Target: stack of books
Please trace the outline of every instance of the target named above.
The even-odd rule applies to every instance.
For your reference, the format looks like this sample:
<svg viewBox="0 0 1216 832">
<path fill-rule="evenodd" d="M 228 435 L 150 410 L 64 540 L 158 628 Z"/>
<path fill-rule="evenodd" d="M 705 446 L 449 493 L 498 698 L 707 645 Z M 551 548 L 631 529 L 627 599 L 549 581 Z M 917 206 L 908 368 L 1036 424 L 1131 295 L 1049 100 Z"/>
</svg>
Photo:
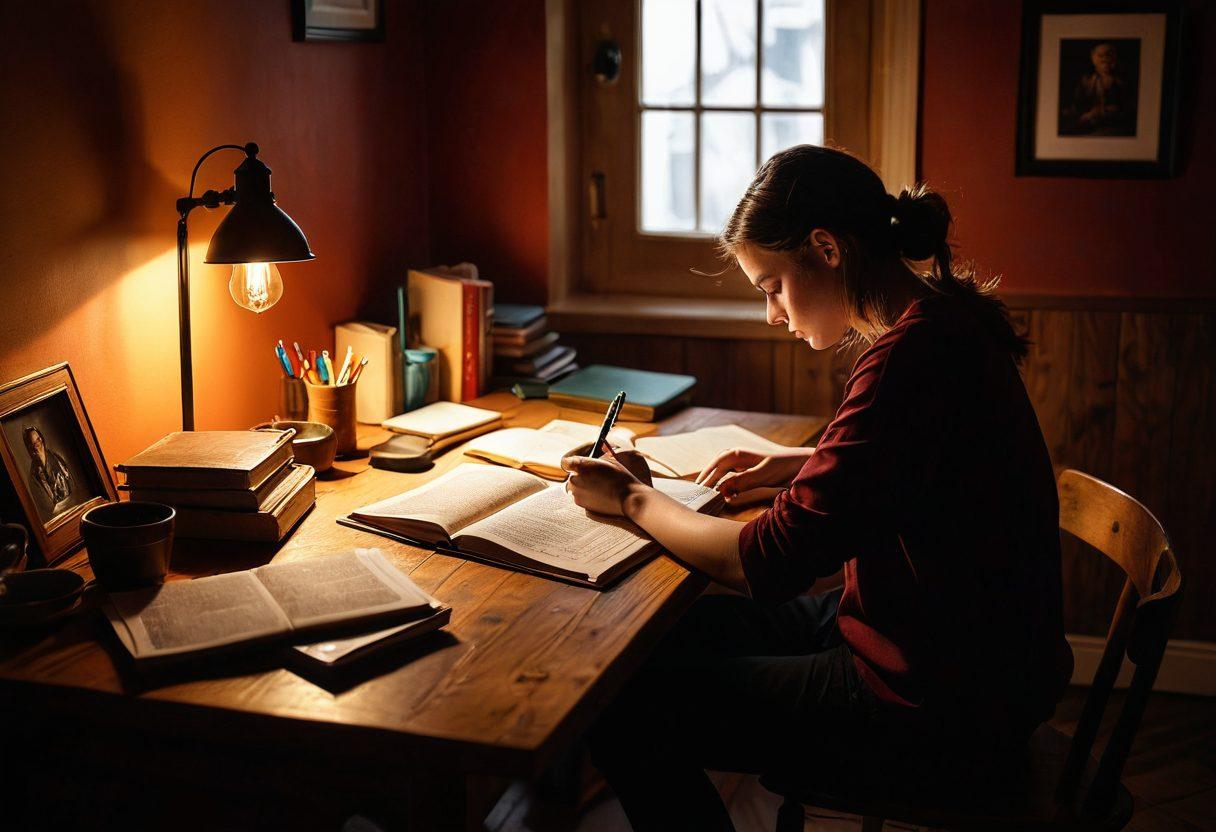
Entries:
<svg viewBox="0 0 1216 832">
<path fill-rule="evenodd" d="M 500 304 L 496 306 L 492 334 L 495 376 L 492 382 L 494 388 L 504 388 L 520 382 L 551 383 L 578 369 L 575 362 L 576 352 L 573 347 L 558 344 L 559 334 L 549 330 L 543 307 L 518 304 Z"/>
<path fill-rule="evenodd" d="M 292 431 L 262 430 L 254 431 L 196 431 L 171 433 L 116 468 L 126 476 L 119 488 L 128 492 L 132 500 L 159 502 L 176 508 L 175 535 L 179 537 L 275 542 L 282 540 L 315 503 L 315 471 L 311 466 L 295 464 L 291 445 Z"/>
</svg>

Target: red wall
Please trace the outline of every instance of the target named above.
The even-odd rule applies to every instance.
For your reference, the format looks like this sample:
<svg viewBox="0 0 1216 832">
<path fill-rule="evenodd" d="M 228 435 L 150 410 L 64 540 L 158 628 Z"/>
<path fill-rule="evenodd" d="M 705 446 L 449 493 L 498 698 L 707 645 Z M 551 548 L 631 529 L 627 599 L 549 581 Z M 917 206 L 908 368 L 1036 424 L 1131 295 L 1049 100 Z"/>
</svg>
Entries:
<svg viewBox="0 0 1216 832">
<path fill-rule="evenodd" d="M 202 264 L 206 244 L 223 211 L 198 210 L 191 216 L 193 324 L 198 427 L 243 428 L 274 414 L 279 376 L 271 346 L 278 337 L 332 347 L 332 324 L 365 314 L 393 316 L 377 304 L 406 266 L 427 258 L 425 146 L 420 14 L 413 0 L 389 0 L 387 44 L 292 43 L 288 3 L 217 0 L 201 3 L 130 0 L 123 2 L 0 3 L 0 111 L 5 115 L 0 152 L 0 381 L 8 381 L 60 361 L 70 361 L 109 463 L 120 461 L 180 425 L 174 200 L 186 193 L 191 166 L 213 144 L 259 142 L 281 205 L 303 228 L 318 258 L 312 263 L 283 265 L 286 294 L 277 306 L 258 317 L 236 306 L 227 295 L 228 268 Z M 199 189 L 229 187 L 240 153 L 214 155 L 199 173 Z"/>
<path fill-rule="evenodd" d="M 1014 176 L 1016 119 L 1021 19 L 1019 3 L 964 0 L 924 0 L 921 177 L 946 193 L 957 220 L 957 241 L 963 256 L 974 258 L 983 269 L 1004 275 L 1003 290 L 1008 293 L 1142 297 L 1216 297 L 1216 251 L 1211 230 L 1216 182 L 1216 106 L 1216 78 L 1211 53 L 1216 44 L 1216 15 L 1196 13 L 1191 19 L 1193 69 L 1185 75 L 1191 83 L 1182 132 L 1183 164 L 1178 178 L 1146 181 Z"/>
<path fill-rule="evenodd" d="M 987 272 L 1003 274 L 1006 293 L 1155 298 L 1216 296 L 1216 247 L 1210 244 L 1216 157 L 1206 150 L 1216 144 L 1216 78 L 1210 53 L 1216 44 L 1216 17 L 1194 2 L 1190 23 L 1193 58 L 1181 137 L 1183 165 L 1175 179 L 1146 181 L 1014 176 L 1021 4 L 1012 0 L 924 0 L 924 53 L 920 165 L 922 178 L 947 194 L 957 219 L 955 236 L 963 256 L 973 258 Z M 451 0 L 428 5 L 426 47 L 427 110 L 430 182 L 429 197 L 432 252 L 439 261 L 474 260 L 498 284 L 499 298 L 543 302 L 546 296 L 547 244 L 544 0 L 505 0 L 495 3 Z"/>
<path fill-rule="evenodd" d="M 545 0 L 445 0 L 427 4 L 426 43 L 427 119 L 431 248 L 436 262 L 472 261 L 479 266 L 482 276 L 495 281 L 498 300 L 543 303 L 547 300 L 548 240 Z"/>
</svg>

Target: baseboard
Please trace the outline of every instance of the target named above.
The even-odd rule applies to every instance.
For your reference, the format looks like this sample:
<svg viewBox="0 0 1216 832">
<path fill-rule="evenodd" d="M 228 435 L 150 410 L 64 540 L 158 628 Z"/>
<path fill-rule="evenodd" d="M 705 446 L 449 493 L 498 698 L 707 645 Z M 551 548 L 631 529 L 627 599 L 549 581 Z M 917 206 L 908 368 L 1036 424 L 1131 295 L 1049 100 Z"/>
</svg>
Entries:
<svg viewBox="0 0 1216 832">
<path fill-rule="evenodd" d="M 1203 641 L 1171 640 L 1167 644 L 1154 689 L 1158 691 L 1216 697 L 1216 643 Z M 1067 639 L 1072 649 L 1075 663 L 1072 685 L 1091 685 L 1105 645 L 1105 638 L 1095 636 L 1068 634 Z M 1132 665 L 1125 661 L 1116 685 L 1125 688 L 1131 679 Z"/>
</svg>

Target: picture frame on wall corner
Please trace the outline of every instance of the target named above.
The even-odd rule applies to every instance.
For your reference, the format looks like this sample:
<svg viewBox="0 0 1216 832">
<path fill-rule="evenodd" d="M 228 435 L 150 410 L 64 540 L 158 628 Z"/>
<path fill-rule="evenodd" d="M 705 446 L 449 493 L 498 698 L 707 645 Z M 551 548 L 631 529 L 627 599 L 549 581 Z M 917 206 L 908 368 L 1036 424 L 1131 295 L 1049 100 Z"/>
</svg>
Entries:
<svg viewBox="0 0 1216 832">
<path fill-rule="evenodd" d="M 1053 176 L 1113 178 L 1166 178 L 1177 174 L 1182 29 L 1184 13 L 1183 0 L 1152 0 L 1117 2 L 1082 2 L 1078 0 L 1026 0 L 1023 11 L 1016 173 L 1020 176 Z"/>
<path fill-rule="evenodd" d="M 293 41 L 324 42 L 382 42 L 385 38 L 384 11 L 384 0 L 292 0 L 292 17 Z"/>
<path fill-rule="evenodd" d="M 116 489 L 68 363 L 62 363 L 0 386 L 0 454 L 5 476 L 0 478 L 0 514 L 5 522 L 24 524 L 45 565 L 52 565 L 81 547 L 80 517 L 94 506 L 118 500 Z"/>
</svg>

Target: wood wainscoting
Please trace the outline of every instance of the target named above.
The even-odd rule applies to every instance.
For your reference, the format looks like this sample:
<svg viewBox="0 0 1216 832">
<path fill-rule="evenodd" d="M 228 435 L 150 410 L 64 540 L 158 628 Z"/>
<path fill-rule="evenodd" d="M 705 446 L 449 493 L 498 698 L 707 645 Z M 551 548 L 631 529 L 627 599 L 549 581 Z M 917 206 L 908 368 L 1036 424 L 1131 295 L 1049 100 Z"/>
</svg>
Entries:
<svg viewBox="0 0 1216 832">
<path fill-rule="evenodd" d="M 1207 601 L 1216 594 L 1216 560 L 1209 549 L 1216 536 L 1216 306 L 1211 301 L 1155 303 L 1101 299 L 1010 298 L 1015 321 L 1034 341 L 1023 374 L 1056 467 L 1075 467 L 1110 482 L 1136 497 L 1156 514 L 1170 533 L 1187 587 L 1173 637 L 1216 642 L 1216 605 Z M 828 416 L 835 411 L 854 356 L 832 351 L 816 352 L 790 341 L 575 332 L 566 329 L 562 340 L 578 348 L 580 364 L 605 363 L 697 375 L 697 405 Z M 1105 559 L 1070 538 L 1063 547 L 1068 632 L 1104 636 L 1121 586 L 1122 575 Z M 662 321 L 655 321 L 654 332 L 663 332 Z"/>
</svg>

